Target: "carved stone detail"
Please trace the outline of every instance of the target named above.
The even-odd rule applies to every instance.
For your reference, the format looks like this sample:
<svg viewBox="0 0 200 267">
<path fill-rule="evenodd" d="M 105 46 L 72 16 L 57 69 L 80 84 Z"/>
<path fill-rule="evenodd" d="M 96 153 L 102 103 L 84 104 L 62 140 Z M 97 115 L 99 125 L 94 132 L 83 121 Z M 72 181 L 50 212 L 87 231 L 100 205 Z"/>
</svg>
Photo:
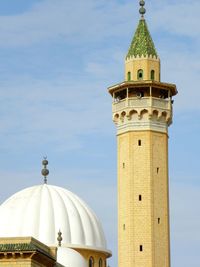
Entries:
<svg viewBox="0 0 200 267">
<path fill-rule="evenodd" d="M 113 103 L 113 120 L 117 127 L 118 133 L 119 134 L 123 133 L 127 131 L 136 130 L 153 130 L 161 132 L 166 132 L 166 134 L 168 130 L 168 126 L 172 123 L 172 107 L 171 100 L 161 99 L 157 99 L 149 97 L 150 98 L 138 99 L 127 99 L 120 101 L 117 103 Z"/>
</svg>

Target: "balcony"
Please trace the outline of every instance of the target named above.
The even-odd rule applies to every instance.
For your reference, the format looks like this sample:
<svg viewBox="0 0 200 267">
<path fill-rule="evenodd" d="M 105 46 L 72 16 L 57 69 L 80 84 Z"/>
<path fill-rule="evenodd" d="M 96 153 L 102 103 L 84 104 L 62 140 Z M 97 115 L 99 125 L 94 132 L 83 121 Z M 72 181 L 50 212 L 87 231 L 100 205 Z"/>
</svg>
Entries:
<svg viewBox="0 0 200 267">
<path fill-rule="evenodd" d="M 171 110 L 171 99 L 166 99 L 151 97 L 144 97 L 140 98 L 134 97 L 132 98 L 126 98 L 121 100 L 117 100 L 117 99 L 113 102 L 112 109 L 113 113 L 121 111 L 127 108 L 135 108 L 137 109 L 152 108 L 164 110 Z"/>
</svg>

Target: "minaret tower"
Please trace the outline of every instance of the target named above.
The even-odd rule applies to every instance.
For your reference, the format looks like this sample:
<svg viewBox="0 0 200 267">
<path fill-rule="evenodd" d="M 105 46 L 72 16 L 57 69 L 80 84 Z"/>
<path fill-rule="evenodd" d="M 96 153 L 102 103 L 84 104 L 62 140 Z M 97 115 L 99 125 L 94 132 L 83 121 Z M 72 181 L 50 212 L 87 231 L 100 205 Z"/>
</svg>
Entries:
<svg viewBox="0 0 200 267">
<path fill-rule="evenodd" d="M 169 219 L 168 164 L 168 128 L 172 122 L 172 108 L 173 102 L 172 97 L 178 93 L 175 84 L 164 83 L 160 81 L 160 61 L 146 23 L 144 15 L 146 11 L 144 7 L 145 2 L 140 0 L 140 11 L 141 17 L 136 31 L 127 55 L 125 59 L 125 81 L 116 85 L 109 87 L 108 89 L 113 98 L 112 111 L 113 109 L 113 120 L 116 125 L 117 129 L 118 167 L 118 257 L 119 267 L 170 267 L 170 242 Z"/>
</svg>

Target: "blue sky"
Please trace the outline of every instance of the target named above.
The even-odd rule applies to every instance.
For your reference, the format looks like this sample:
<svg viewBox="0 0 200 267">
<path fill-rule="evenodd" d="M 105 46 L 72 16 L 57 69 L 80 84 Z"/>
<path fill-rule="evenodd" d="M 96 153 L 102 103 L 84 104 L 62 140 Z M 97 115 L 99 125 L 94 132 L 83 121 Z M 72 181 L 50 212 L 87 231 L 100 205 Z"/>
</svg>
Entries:
<svg viewBox="0 0 200 267">
<path fill-rule="evenodd" d="M 75 0 L 8 0 L 0 2 L 0 147 L 0 178 L 1 182 L 0 203 L 18 190 L 43 182 L 40 173 L 42 156 L 48 155 L 50 171 L 49 183 L 65 187 L 76 193 L 90 205 L 101 219 L 107 237 L 108 247 L 114 252 L 109 264 L 113 267 L 117 267 L 116 180 L 116 151 L 115 128 L 111 119 L 111 99 L 107 92 L 107 87 L 123 80 L 124 59 L 139 19 L 137 0 Z M 200 65 L 200 32 L 199 1 L 153 0 L 146 2 L 147 13 L 146 18 L 162 64 L 162 81 L 176 83 L 179 91 L 174 104 L 174 122 L 169 131 L 170 186 L 172 267 L 199 267 L 200 257 L 199 253 L 200 247 L 200 168 L 199 159 L 200 143 L 199 139 L 200 127 L 199 83 Z"/>
</svg>

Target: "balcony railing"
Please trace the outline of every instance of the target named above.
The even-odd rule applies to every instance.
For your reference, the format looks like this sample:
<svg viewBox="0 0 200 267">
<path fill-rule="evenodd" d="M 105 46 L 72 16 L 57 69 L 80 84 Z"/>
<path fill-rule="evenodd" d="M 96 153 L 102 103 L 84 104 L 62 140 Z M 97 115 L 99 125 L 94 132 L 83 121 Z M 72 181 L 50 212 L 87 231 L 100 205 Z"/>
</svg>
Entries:
<svg viewBox="0 0 200 267">
<path fill-rule="evenodd" d="M 171 99 L 165 99 L 150 97 L 145 97 L 139 98 L 133 97 L 135 98 L 128 98 L 121 100 L 117 100 L 114 102 L 113 103 L 113 112 L 121 111 L 122 110 L 126 108 L 134 108 L 134 107 L 138 109 L 139 107 L 139 109 L 153 107 L 151 108 L 156 108 L 166 110 L 170 110 L 171 108 Z"/>
</svg>

